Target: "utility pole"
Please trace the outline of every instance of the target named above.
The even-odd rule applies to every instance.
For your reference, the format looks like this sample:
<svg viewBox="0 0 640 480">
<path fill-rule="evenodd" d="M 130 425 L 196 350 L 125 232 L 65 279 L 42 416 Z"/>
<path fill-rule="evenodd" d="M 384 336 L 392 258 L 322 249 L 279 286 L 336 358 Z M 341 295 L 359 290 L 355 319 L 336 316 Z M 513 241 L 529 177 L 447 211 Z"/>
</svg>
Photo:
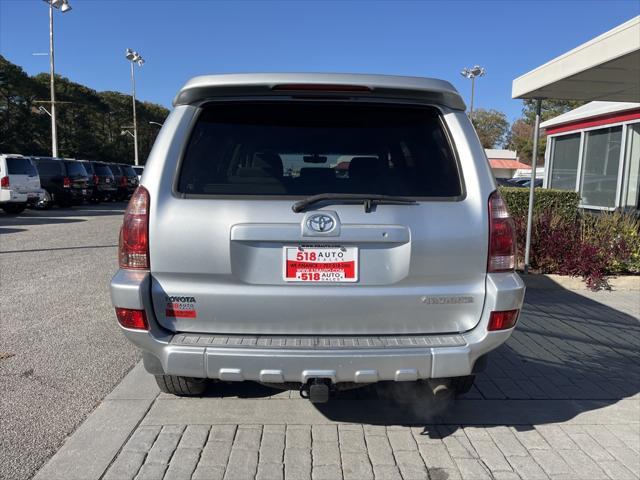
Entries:
<svg viewBox="0 0 640 480">
<path fill-rule="evenodd" d="M 52 156 L 57 158 L 58 154 L 57 134 L 56 113 L 55 86 L 55 72 L 54 49 L 54 34 L 53 9 L 60 9 L 63 14 L 71 10 L 68 0 L 44 0 L 49 6 L 49 43 L 50 89 L 50 108 L 51 126 L 52 148 Z"/>
<path fill-rule="evenodd" d="M 135 75 L 134 64 L 137 64 L 140 68 L 146 62 L 141 55 L 134 51 L 128 48 L 126 51 L 126 58 L 130 61 L 131 69 L 132 94 L 133 114 L 133 128 L 134 150 L 134 162 L 136 166 L 139 165 L 138 150 L 137 116 L 136 115 L 136 98 Z"/>
</svg>

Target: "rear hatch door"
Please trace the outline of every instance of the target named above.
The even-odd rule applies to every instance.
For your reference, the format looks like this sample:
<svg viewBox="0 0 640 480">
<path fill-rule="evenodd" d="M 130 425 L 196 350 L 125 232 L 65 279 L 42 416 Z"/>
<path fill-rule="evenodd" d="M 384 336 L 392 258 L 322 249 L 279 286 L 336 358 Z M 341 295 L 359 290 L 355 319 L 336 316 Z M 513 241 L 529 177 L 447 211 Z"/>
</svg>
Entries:
<svg viewBox="0 0 640 480">
<path fill-rule="evenodd" d="M 84 167 L 82 163 L 74 161 L 65 161 L 67 176 L 71 182 L 71 188 L 78 190 L 83 190 L 82 194 L 86 194 L 89 183 L 89 175 Z"/>
<path fill-rule="evenodd" d="M 325 102 L 268 102 L 211 105 L 202 109 L 175 180 L 175 192 L 152 196 L 150 231 L 152 290 L 155 313 L 161 324 L 172 331 L 254 335 L 427 334 L 458 332 L 473 328 L 480 319 L 484 302 L 487 252 L 487 214 L 479 203 L 468 201 L 456 153 L 439 110 L 431 107 Z M 296 201 L 321 193 L 334 193 L 336 198 L 311 204 L 297 213 L 291 208 Z M 366 201 L 376 195 L 385 195 L 386 201 Z M 166 165 L 168 174 L 175 172 L 175 165 Z"/>
<path fill-rule="evenodd" d="M 12 189 L 19 193 L 32 193 L 34 194 L 40 190 L 40 181 L 37 170 L 29 158 L 23 157 L 6 157 L 7 171 L 11 188 Z"/>
</svg>

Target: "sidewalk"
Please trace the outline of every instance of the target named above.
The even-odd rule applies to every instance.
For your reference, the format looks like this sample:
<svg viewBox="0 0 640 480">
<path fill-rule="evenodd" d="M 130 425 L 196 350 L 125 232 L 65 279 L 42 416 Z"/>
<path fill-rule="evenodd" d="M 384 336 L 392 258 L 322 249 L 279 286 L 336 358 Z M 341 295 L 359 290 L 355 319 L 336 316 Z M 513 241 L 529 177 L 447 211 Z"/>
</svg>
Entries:
<svg viewBox="0 0 640 480">
<path fill-rule="evenodd" d="M 492 479 L 640 479 L 640 312 L 636 292 L 575 292 L 548 284 L 529 287 L 525 309 L 515 335 L 493 355 L 488 371 L 478 376 L 475 389 L 438 416 L 426 402 L 401 402 L 393 393 L 398 391 L 381 386 L 344 392 L 328 404 L 315 406 L 292 392 L 281 392 L 254 384 L 233 384 L 211 389 L 203 398 L 179 398 L 159 393 L 152 377 L 138 364 L 37 475 L 36 479 L 245 479 L 365 479 L 369 478 Z"/>
</svg>

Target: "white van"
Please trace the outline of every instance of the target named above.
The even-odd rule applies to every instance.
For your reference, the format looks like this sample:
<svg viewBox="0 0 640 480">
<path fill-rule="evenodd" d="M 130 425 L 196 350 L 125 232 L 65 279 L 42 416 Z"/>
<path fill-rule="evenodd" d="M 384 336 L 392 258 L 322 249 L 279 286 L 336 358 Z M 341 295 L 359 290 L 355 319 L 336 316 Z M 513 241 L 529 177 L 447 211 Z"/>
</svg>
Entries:
<svg viewBox="0 0 640 480">
<path fill-rule="evenodd" d="M 44 192 L 41 188 L 39 175 L 37 170 L 29 158 L 16 154 L 0 154 L 0 207 L 8 214 L 16 214 L 21 213 L 29 204 L 36 205 L 43 197 Z"/>
</svg>

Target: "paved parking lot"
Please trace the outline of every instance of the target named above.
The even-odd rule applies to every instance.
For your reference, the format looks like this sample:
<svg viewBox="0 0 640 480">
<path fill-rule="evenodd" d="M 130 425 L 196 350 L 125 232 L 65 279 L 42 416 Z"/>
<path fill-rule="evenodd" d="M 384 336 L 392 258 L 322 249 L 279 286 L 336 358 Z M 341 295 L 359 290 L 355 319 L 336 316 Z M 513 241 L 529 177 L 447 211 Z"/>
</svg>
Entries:
<svg viewBox="0 0 640 480">
<path fill-rule="evenodd" d="M 0 212 L 0 478 L 14 480 L 30 478 L 122 378 L 138 360 L 137 352 L 123 338 L 116 324 L 109 300 L 107 283 L 117 267 L 116 252 L 117 236 L 124 204 L 108 204 L 81 208 L 57 209 L 44 212 L 27 210 L 21 216 L 11 217 Z"/>
<path fill-rule="evenodd" d="M 292 392 L 279 392 L 253 384 L 213 385 L 204 397 L 185 399 L 159 393 L 151 377 L 138 365 L 38 475 L 38 479 L 239 479 L 467 479 L 640 479 L 640 366 L 638 359 L 640 341 L 638 290 L 596 293 L 567 291 L 543 279 L 528 291 L 526 308 L 517 332 L 494 356 L 487 371 L 478 377 L 477 388 L 442 412 L 427 399 L 406 398 L 412 391 L 396 386 L 381 386 L 342 393 L 328 404 L 315 406 Z"/>
<path fill-rule="evenodd" d="M 94 208 L 31 214 L 15 220 L 0 216 L 1 322 L 0 351 L 8 353 L 0 361 L 0 478 L 28 478 L 64 442 L 63 446 L 38 474 L 37 479 L 219 478 L 306 479 L 428 478 L 433 479 L 640 479 L 640 308 L 637 289 L 595 293 L 566 290 L 542 278 L 528 288 L 525 308 L 518 329 L 509 342 L 497 351 L 471 393 L 442 411 L 427 399 L 412 398 L 407 385 L 381 386 L 344 392 L 325 405 L 314 406 L 294 392 L 279 392 L 254 384 L 213 385 L 202 398 L 182 399 L 159 393 L 152 378 L 138 365 L 118 383 L 139 358 L 116 329 L 108 299 L 107 282 L 115 267 L 115 244 L 121 209 L 107 206 Z M 66 442 L 65 438 L 94 410 Z"/>
</svg>

